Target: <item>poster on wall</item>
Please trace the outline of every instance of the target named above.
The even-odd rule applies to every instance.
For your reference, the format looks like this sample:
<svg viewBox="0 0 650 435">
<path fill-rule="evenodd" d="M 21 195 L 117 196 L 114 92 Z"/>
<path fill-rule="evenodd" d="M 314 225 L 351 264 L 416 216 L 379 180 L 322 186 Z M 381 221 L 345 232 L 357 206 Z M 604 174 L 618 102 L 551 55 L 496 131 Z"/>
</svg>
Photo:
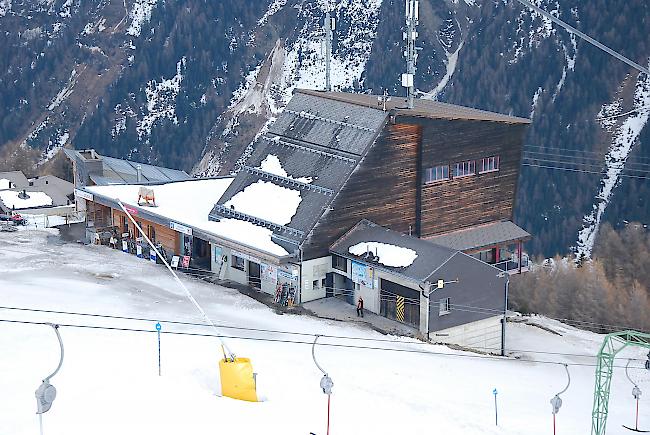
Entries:
<svg viewBox="0 0 650 435">
<path fill-rule="evenodd" d="M 352 281 L 366 287 L 374 288 L 373 277 L 374 279 L 374 269 L 371 267 L 369 267 L 362 263 L 352 261 L 352 266 L 351 270 L 352 276 Z"/>
<path fill-rule="evenodd" d="M 190 262 L 190 256 L 186 256 L 188 255 L 184 256 L 183 255 L 181 262 L 181 267 L 185 268 L 189 268 Z"/>
<path fill-rule="evenodd" d="M 277 271 L 276 267 L 272 265 L 262 264 L 261 265 L 261 279 L 267 281 L 273 282 L 277 282 Z"/>
<path fill-rule="evenodd" d="M 173 268 L 177 268 L 179 263 L 180 257 L 178 256 L 172 256 L 171 263 L 171 267 Z"/>
<path fill-rule="evenodd" d="M 223 261 L 222 255 L 223 251 L 222 247 L 218 246 L 214 246 L 214 261 L 217 263 L 219 263 Z"/>
</svg>

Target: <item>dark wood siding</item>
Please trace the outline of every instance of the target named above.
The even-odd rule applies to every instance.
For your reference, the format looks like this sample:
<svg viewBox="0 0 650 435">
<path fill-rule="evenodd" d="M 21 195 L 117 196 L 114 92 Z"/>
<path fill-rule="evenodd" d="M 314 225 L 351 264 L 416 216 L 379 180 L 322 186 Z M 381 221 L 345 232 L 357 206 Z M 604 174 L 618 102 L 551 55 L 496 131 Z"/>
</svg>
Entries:
<svg viewBox="0 0 650 435">
<path fill-rule="evenodd" d="M 417 159 L 418 144 L 421 136 L 421 129 L 418 125 L 400 124 L 388 124 L 383 131 L 334 201 L 332 209 L 324 215 L 303 247 L 304 259 L 315 258 L 326 255 L 330 245 L 362 219 L 366 218 L 378 224 L 400 232 L 408 233 L 410 225 L 415 230 L 416 217 Z"/>
<path fill-rule="evenodd" d="M 500 167 L 498 172 L 494 172 L 427 184 L 422 185 L 421 224 L 421 238 L 495 221 L 512 219 L 514 201 L 521 158 L 523 134 L 527 125 L 501 123 L 485 121 L 449 120 L 423 120 L 422 156 L 422 169 L 443 165 L 450 165 L 450 175 L 455 163 L 470 160 L 476 160 L 476 170 L 479 171 L 481 158 L 499 155 Z"/>
</svg>

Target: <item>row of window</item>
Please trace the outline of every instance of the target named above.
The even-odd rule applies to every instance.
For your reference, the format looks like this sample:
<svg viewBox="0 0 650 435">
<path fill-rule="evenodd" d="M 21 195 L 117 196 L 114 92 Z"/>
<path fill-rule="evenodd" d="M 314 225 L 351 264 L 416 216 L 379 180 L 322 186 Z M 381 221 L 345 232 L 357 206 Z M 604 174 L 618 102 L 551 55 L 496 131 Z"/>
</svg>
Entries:
<svg viewBox="0 0 650 435">
<path fill-rule="evenodd" d="M 494 172 L 499 170 L 499 156 L 490 156 L 477 161 L 475 160 L 471 160 L 460 162 L 450 165 L 441 165 L 426 169 L 425 172 L 424 183 L 430 183 L 439 181 L 476 175 L 478 165 L 478 174 Z"/>
</svg>

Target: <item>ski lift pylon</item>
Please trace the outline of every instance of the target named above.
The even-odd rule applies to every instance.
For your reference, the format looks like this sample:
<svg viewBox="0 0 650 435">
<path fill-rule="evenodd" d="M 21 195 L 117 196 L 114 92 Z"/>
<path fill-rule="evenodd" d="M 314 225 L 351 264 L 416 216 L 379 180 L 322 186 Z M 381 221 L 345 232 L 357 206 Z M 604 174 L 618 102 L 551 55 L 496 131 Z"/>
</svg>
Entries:
<svg viewBox="0 0 650 435">
<path fill-rule="evenodd" d="M 641 430 L 638 428 L 639 412 L 639 401 L 642 393 L 636 382 L 630 377 L 629 372 L 629 366 L 632 360 L 630 358 L 626 365 L 625 370 L 625 374 L 629 381 L 633 384 L 632 395 L 635 400 L 636 404 L 635 427 L 633 428 L 623 425 L 623 427 L 631 431 L 642 433 L 646 433 L 650 432 L 650 430 Z M 646 365 L 648 363 L 646 360 Z M 649 355 L 650 358 L 650 352 Z"/>
</svg>

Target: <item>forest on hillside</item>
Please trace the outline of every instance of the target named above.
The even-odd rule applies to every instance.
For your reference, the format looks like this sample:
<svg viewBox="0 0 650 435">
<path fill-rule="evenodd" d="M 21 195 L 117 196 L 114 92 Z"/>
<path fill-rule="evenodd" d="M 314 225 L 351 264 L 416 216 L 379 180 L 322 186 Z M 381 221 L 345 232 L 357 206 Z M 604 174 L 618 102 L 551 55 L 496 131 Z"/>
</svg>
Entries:
<svg viewBox="0 0 650 435">
<path fill-rule="evenodd" d="M 626 329 L 650 331 L 650 232 L 643 224 L 631 223 L 616 231 L 609 223 L 603 226 L 591 261 L 557 257 L 551 261 L 541 261 L 528 273 L 511 277 L 510 308 L 519 312 L 541 314 L 560 319 L 577 327 L 603 333 Z"/>
</svg>

